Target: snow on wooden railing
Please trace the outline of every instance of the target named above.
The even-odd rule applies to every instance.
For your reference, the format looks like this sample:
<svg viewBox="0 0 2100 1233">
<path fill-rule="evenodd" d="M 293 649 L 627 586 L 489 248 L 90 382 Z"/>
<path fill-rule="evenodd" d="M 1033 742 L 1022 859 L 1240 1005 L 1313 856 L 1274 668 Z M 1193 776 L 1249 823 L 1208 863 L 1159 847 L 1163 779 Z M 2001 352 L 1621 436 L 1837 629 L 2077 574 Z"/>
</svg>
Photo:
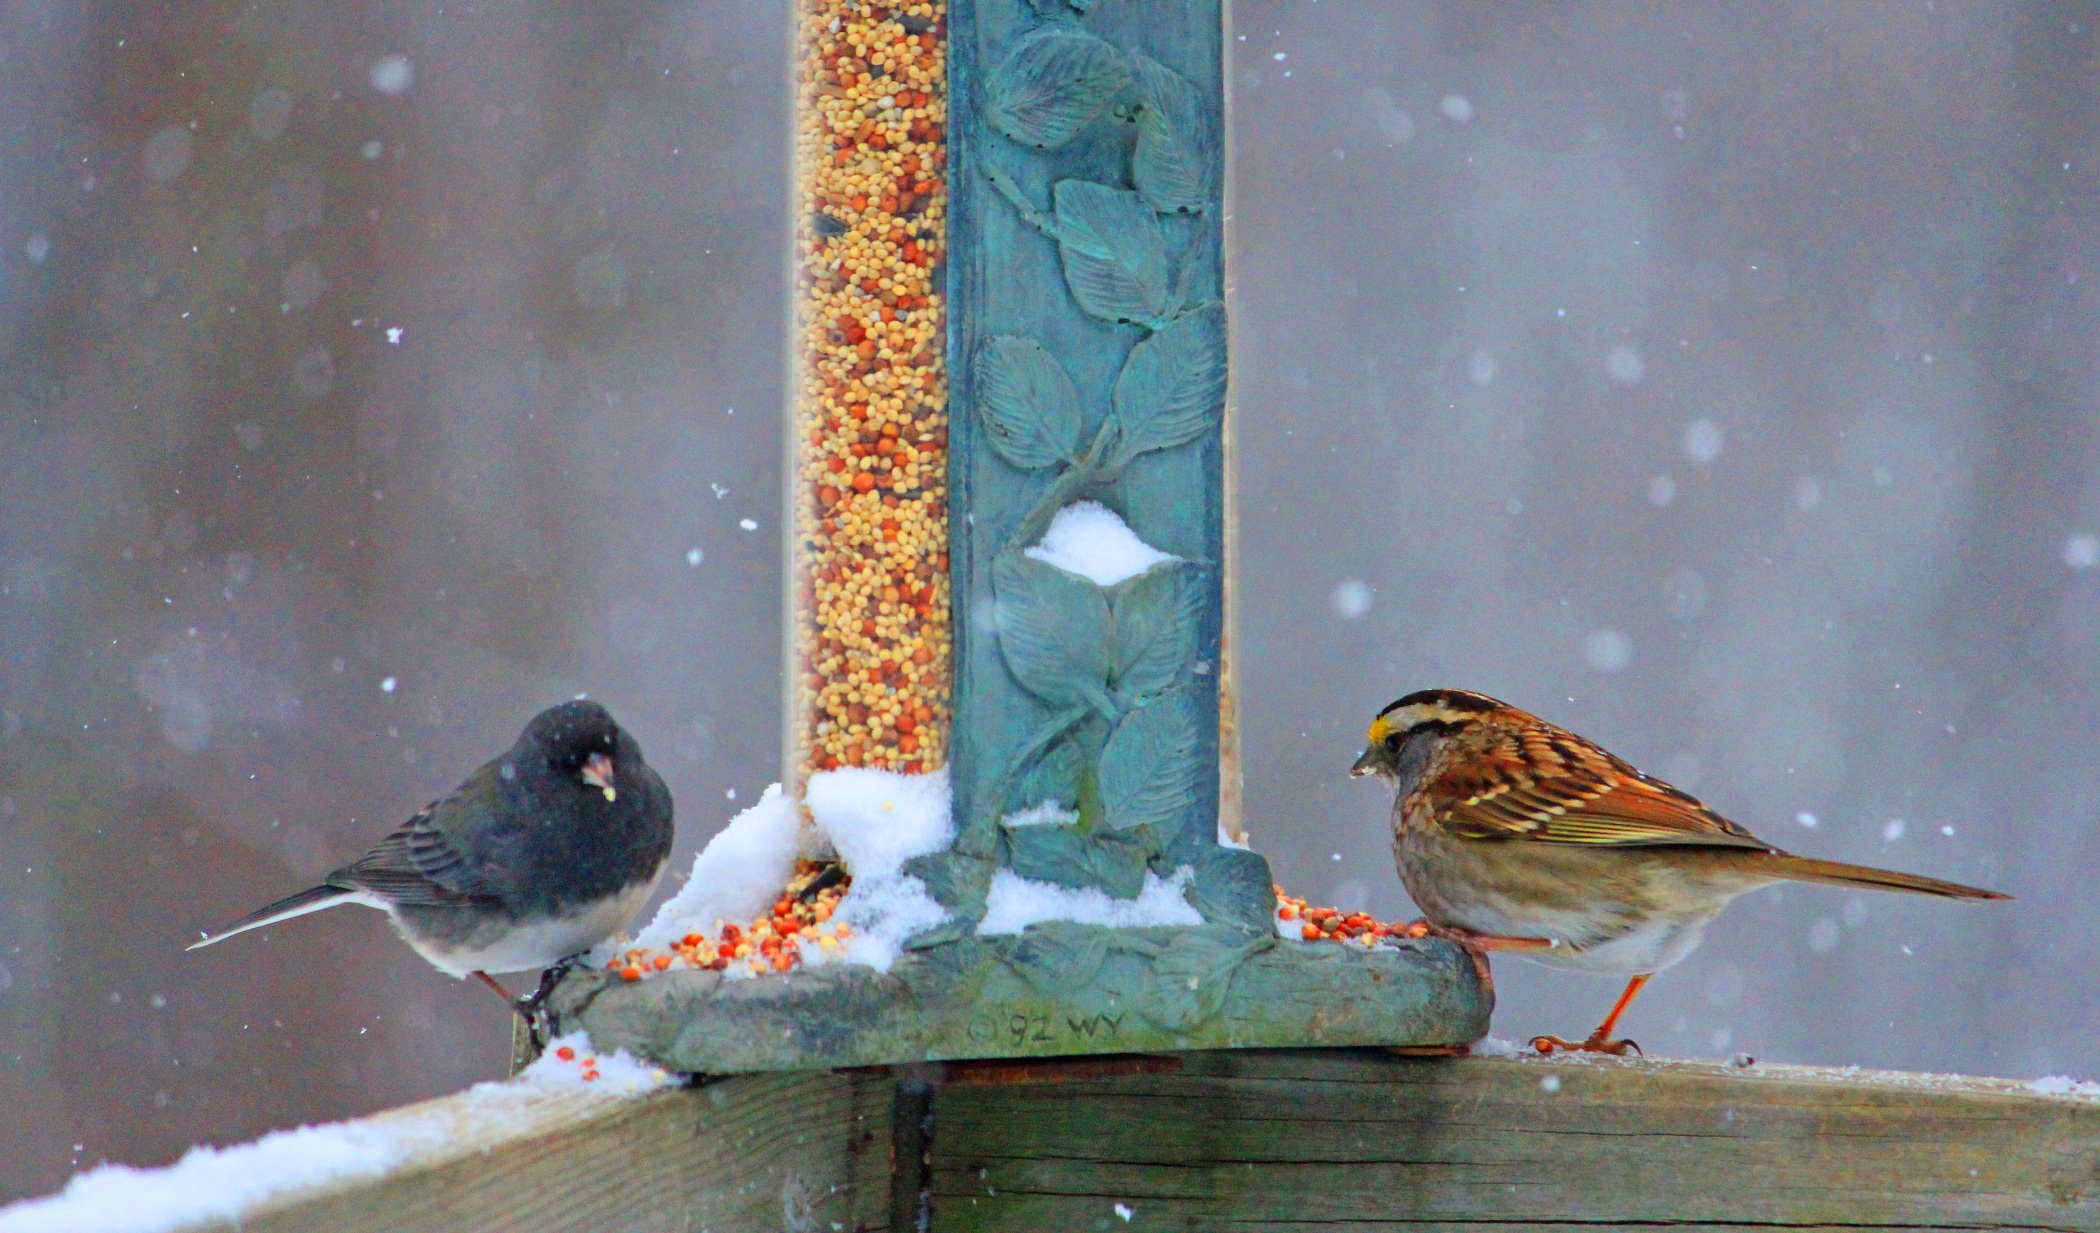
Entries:
<svg viewBox="0 0 2100 1233">
<path fill-rule="evenodd" d="M 378 1230 L 759 1230 L 1268 1228 L 1316 1224 L 1523 1223 L 2100 1229 L 2100 1087 L 2053 1078 L 2033 1082 L 1780 1065 L 1537 1057 L 1410 1058 L 1369 1050 L 1287 1050 L 1110 1056 L 751 1075 L 684 1086 L 601 1060 L 599 1081 L 545 1075 L 197 1158 L 163 1171 L 90 1173 L 61 1196 L 0 1210 L 0 1232 L 239 1228 L 249 1233 Z"/>
</svg>

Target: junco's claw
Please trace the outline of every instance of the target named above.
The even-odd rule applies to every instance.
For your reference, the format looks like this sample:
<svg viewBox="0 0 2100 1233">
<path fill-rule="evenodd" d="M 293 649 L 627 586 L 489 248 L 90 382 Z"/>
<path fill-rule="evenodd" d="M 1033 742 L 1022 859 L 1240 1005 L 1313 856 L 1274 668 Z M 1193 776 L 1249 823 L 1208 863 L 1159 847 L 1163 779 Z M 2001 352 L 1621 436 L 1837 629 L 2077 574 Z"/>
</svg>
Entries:
<svg viewBox="0 0 2100 1233">
<path fill-rule="evenodd" d="M 576 964 L 580 956 L 571 954 L 546 968 L 535 991 L 511 1002 L 512 1009 L 524 1022 L 530 1033 L 536 1049 L 543 1049 L 551 1038 L 551 1029 L 543 1005 L 560 981 Z"/>
<path fill-rule="evenodd" d="M 846 880 L 846 872 L 842 865 L 833 864 L 826 866 L 805 886 L 798 893 L 798 898 L 804 902 L 814 902 L 821 892 Z"/>
</svg>

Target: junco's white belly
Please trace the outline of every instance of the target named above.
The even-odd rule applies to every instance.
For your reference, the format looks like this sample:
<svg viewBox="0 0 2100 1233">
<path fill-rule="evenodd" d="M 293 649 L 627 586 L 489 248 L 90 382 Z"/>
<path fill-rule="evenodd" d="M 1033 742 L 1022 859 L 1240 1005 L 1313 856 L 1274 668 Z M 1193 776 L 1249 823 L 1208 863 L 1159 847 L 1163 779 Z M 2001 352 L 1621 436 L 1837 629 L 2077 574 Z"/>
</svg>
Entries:
<svg viewBox="0 0 2100 1233">
<path fill-rule="evenodd" d="M 445 972 L 461 979 L 475 972 L 508 973 L 544 968 L 593 946 L 629 924 L 652 894 L 663 871 L 660 866 L 656 875 L 594 905 L 574 916 L 521 924 L 487 945 L 449 948 L 403 933 L 404 937 L 429 963 Z"/>
</svg>

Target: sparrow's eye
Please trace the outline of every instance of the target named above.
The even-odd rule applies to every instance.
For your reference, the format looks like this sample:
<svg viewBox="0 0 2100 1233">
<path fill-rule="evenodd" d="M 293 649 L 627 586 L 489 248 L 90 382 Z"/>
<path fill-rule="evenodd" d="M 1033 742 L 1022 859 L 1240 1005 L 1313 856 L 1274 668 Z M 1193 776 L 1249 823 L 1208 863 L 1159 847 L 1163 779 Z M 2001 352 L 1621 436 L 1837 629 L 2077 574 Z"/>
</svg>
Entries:
<svg viewBox="0 0 2100 1233">
<path fill-rule="evenodd" d="M 1397 755 L 1405 741 L 1406 733 L 1396 731 L 1389 734 L 1384 738 L 1383 745 L 1387 752 Z"/>
</svg>

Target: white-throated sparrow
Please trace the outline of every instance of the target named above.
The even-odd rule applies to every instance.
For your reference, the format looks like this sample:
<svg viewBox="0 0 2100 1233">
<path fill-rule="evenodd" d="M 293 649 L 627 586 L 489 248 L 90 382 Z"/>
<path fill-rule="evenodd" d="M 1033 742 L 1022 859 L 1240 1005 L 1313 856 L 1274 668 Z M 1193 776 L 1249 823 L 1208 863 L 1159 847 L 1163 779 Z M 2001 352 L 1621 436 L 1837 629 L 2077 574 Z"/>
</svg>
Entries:
<svg viewBox="0 0 2100 1233">
<path fill-rule="evenodd" d="M 1704 929 L 1737 894 L 1785 880 L 1914 892 L 1970 900 L 2010 898 L 2000 893 L 1930 878 L 1790 855 L 1716 813 L 1687 792 L 1644 774 L 1595 744 L 1506 703 L 1467 690 L 1434 689 L 1408 694 L 1379 713 L 1352 774 L 1375 774 L 1395 786 L 1394 853 L 1400 879 L 1424 915 L 1425 929 L 1478 951 L 1511 950 L 1557 966 L 1628 976 L 1627 989 L 1596 1031 L 1581 1043 L 1542 1035 L 1531 1042 L 1542 1052 L 1569 1048 L 1619 1054 L 1636 1045 L 1610 1037 L 1617 1021 L 1647 979 L 1693 951 Z"/>
</svg>

